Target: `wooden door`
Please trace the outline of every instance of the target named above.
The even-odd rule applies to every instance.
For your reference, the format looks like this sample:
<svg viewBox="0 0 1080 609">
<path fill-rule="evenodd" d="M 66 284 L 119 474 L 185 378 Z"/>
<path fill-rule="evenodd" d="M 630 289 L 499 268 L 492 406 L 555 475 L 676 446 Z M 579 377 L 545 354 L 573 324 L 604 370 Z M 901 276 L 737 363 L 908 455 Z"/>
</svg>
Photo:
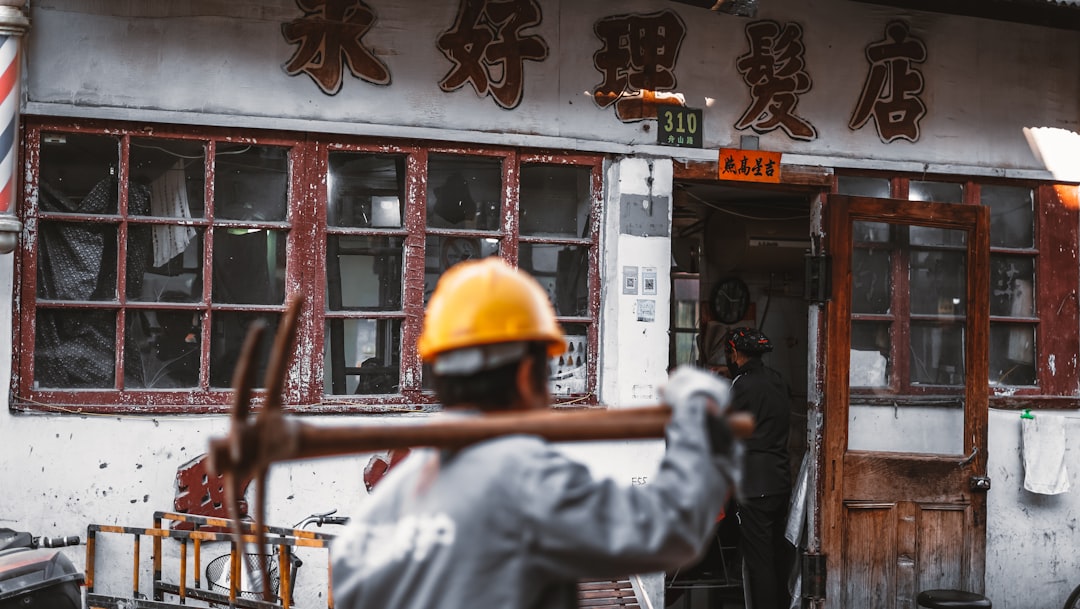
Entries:
<svg viewBox="0 0 1080 609">
<path fill-rule="evenodd" d="M 826 310 L 825 433 L 822 466 L 821 542 L 827 568 L 825 608 L 916 609 L 915 597 L 921 589 L 946 588 L 983 592 L 986 506 L 985 502 L 988 389 L 988 211 L 983 207 L 831 195 L 827 204 L 828 248 L 832 262 L 832 299 Z"/>
</svg>

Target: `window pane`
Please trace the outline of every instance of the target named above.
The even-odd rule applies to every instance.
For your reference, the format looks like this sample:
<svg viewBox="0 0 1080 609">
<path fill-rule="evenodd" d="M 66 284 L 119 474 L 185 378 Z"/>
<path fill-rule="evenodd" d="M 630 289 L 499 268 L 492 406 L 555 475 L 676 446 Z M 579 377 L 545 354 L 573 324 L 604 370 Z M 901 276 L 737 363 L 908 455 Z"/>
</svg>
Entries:
<svg viewBox="0 0 1080 609">
<path fill-rule="evenodd" d="M 243 304 L 282 304 L 284 297 L 286 232 L 257 229 L 233 229 L 219 228 L 214 230 L 213 263 L 213 302 Z"/>
<path fill-rule="evenodd" d="M 891 376 L 891 351 L 890 324 L 886 322 L 851 322 L 851 346 L 849 380 L 851 387 L 883 387 L 889 385 Z"/>
<path fill-rule="evenodd" d="M 552 394 L 555 396 L 586 393 L 587 371 L 589 355 L 587 331 L 587 326 L 580 324 L 568 324 L 563 326 L 567 342 L 567 352 L 551 360 L 550 365 L 551 370 L 550 383 Z"/>
<path fill-rule="evenodd" d="M 990 280 L 990 316 L 1036 317 L 1034 291 L 1035 269 L 1035 259 L 1031 257 L 998 255 L 992 254 L 990 258 L 991 275 Z"/>
<path fill-rule="evenodd" d="M 178 226 L 129 224 L 129 233 L 127 275 L 129 300 L 147 302 L 196 302 L 202 299 L 203 256 L 202 239 L 205 230 Z M 173 239 L 172 243 L 180 249 L 171 257 L 158 264 L 156 247 L 158 234 L 167 234 L 166 239 Z M 133 256 L 132 252 L 143 245 L 147 232 L 152 236 L 155 247 L 152 259 L 150 255 Z M 178 238 L 185 235 L 186 241 Z M 191 237 L 186 238 L 189 229 Z"/>
<path fill-rule="evenodd" d="M 210 386 L 216 388 L 225 388 L 231 386 L 233 374 L 249 329 L 250 325 L 258 319 L 265 320 L 266 325 L 260 350 L 255 357 L 255 386 L 262 387 L 265 383 L 265 373 L 274 341 L 280 316 L 276 313 L 212 311 L 210 358 Z"/>
<path fill-rule="evenodd" d="M 965 252 L 912 250 L 911 254 L 910 269 L 910 310 L 912 315 L 951 315 L 962 314 L 966 309 L 966 291 Z"/>
<path fill-rule="evenodd" d="M 288 149 L 279 147 L 226 144 L 219 144 L 215 156 L 214 215 L 218 219 L 280 221 L 286 220 L 289 177 L 288 172 Z"/>
<path fill-rule="evenodd" d="M 117 172 L 119 165 L 119 140 L 114 136 L 47 133 L 42 133 L 39 191 L 39 206 L 42 211 L 51 212 L 93 214 L 118 214 Z"/>
<path fill-rule="evenodd" d="M 585 316 L 589 315 L 588 266 L 588 247 L 543 244 L 521 243 L 519 251 L 519 268 L 530 273 L 546 290 L 554 305 L 557 316 Z"/>
<path fill-rule="evenodd" d="M 689 364 L 694 365 L 699 365 L 698 334 L 694 332 L 677 332 L 674 334 L 675 346 L 675 360 L 673 365 Z"/>
<path fill-rule="evenodd" d="M 852 314 L 887 314 L 890 308 L 891 300 L 891 253 L 883 249 L 854 249 L 852 255 L 852 275 L 851 310 Z"/>
<path fill-rule="evenodd" d="M 478 238 L 429 235 L 426 240 L 425 287 L 425 304 L 434 289 L 439 278 L 449 267 L 459 262 L 466 260 L 498 255 L 499 251 L 499 240 L 494 238 Z"/>
<path fill-rule="evenodd" d="M 990 328 L 989 345 L 989 379 L 991 384 L 1010 385 L 1036 385 L 1035 344 L 1035 326 L 1016 324 L 992 323 Z"/>
<path fill-rule="evenodd" d="M 837 177 L 837 193 L 843 195 L 880 198 L 890 198 L 891 194 L 890 183 L 889 179 L 853 176 L 844 176 L 842 175 Z"/>
<path fill-rule="evenodd" d="M 922 384 L 960 386 L 964 385 L 964 358 L 963 354 L 964 342 L 964 327 L 960 324 L 926 323 L 912 322 L 910 329 L 911 334 L 910 374 L 912 384 Z"/>
<path fill-rule="evenodd" d="M 115 384 L 115 365 L 116 317 L 113 311 L 63 310 L 41 310 L 37 312 L 35 341 L 34 378 L 35 388 L 113 388 Z"/>
<path fill-rule="evenodd" d="M 428 227 L 497 230 L 501 227 L 500 212 L 503 191 L 502 176 L 502 160 L 482 157 L 432 155 L 429 160 L 427 203 L 427 223 Z"/>
<path fill-rule="evenodd" d="M 929 201 L 943 203 L 953 203 L 957 204 L 963 202 L 963 184 L 950 182 L 917 181 L 913 180 L 909 182 L 909 201 Z"/>
<path fill-rule="evenodd" d="M 142 138 L 132 138 L 130 152 L 130 178 L 128 211 L 130 215 L 145 215 L 176 219 L 200 218 L 204 216 L 205 172 L 205 146 L 204 142 Z M 148 205 L 139 200 L 144 196 L 148 196 Z M 155 241 L 155 253 L 159 246 Z"/>
<path fill-rule="evenodd" d="M 125 369 L 124 382 L 125 388 L 189 388 L 198 386 L 200 361 L 200 313 L 192 310 L 155 309 L 151 310 L 132 310 L 127 313 L 127 326 L 125 334 Z"/>
<path fill-rule="evenodd" d="M 337 395 L 354 394 L 385 394 L 398 393 L 400 388 L 400 373 L 401 319 L 332 319 L 327 321 L 324 357 L 324 393 Z"/>
<path fill-rule="evenodd" d="M 591 206 L 591 167 L 558 165 L 529 165 L 522 167 L 520 189 L 520 230 L 522 235 L 534 235 L 584 238 L 589 236 L 589 214 Z"/>
<path fill-rule="evenodd" d="M 329 235 L 328 240 L 326 301 L 328 310 L 401 310 L 404 238 L 400 237 Z"/>
<path fill-rule="evenodd" d="M 891 225 L 885 223 L 861 221 L 855 221 L 853 224 L 853 241 L 857 243 L 887 243 L 892 240 Z"/>
<path fill-rule="evenodd" d="M 331 152 L 329 156 L 328 195 L 327 221 L 329 226 L 376 228 L 399 228 L 403 226 L 406 196 L 404 192 L 405 168 L 406 157 L 402 155 L 384 155 L 349 152 Z"/>
<path fill-rule="evenodd" d="M 984 185 L 980 189 L 982 204 L 991 207 L 991 218 L 990 247 L 1021 248 L 1032 248 L 1034 244 L 1034 212 L 1033 193 L 1030 188 Z"/>
<path fill-rule="evenodd" d="M 117 226 L 105 224 L 60 222 L 41 220 L 39 224 L 37 282 L 37 295 L 40 299 L 115 301 L 118 297 L 116 280 L 117 268 Z"/>
</svg>

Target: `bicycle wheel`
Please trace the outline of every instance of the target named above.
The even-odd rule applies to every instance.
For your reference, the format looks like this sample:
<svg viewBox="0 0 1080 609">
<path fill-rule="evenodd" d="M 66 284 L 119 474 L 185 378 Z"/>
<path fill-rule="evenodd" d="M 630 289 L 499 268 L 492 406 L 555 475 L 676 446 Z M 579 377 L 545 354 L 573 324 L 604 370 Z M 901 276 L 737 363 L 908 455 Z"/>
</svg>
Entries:
<svg viewBox="0 0 1080 609">
<path fill-rule="evenodd" d="M 1080 609 L 1080 586 L 1077 586 L 1071 593 L 1068 598 L 1064 605 L 1064 609 Z"/>
</svg>

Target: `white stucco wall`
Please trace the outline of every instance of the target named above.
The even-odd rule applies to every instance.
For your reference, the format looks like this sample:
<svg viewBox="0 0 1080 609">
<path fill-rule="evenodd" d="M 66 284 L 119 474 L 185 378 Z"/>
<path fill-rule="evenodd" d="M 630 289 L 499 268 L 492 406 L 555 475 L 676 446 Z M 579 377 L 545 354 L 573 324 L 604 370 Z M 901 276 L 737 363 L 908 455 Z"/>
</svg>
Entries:
<svg viewBox="0 0 1080 609">
<path fill-rule="evenodd" d="M 1071 486 L 1070 492 L 1058 495 L 1041 495 L 1024 490 L 1021 432 L 1019 412 L 991 409 L 989 416 L 989 437 L 988 474 L 993 481 L 988 496 L 986 591 L 996 609 L 1060 609 L 1072 589 L 1080 585 L 1080 516 L 1080 453 L 1074 440 L 1080 433 L 1080 411 L 1035 412 L 1036 418 L 1052 418 L 1064 427 L 1066 436 L 1065 462 Z"/>
</svg>

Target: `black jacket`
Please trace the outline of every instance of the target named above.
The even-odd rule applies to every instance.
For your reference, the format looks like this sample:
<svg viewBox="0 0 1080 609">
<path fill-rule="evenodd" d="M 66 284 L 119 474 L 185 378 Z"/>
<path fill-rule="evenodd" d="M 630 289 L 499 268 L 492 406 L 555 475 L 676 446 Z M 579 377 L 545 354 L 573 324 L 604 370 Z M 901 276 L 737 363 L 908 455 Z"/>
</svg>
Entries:
<svg viewBox="0 0 1080 609">
<path fill-rule="evenodd" d="M 744 497 L 749 498 L 788 493 L 791 489 L 791 479 L 788 452 L 790 413 L 790 400 L 787 385 L 778 372 L 764 365 L 760 359 L 752 358 L 739 372 L 732 383 L 734 411 L 744 411 L 754 415 L 755 427 L 752 437 L 744 442 L 745 450 L 745 459 L 742 489 Z"/>
</svg>

